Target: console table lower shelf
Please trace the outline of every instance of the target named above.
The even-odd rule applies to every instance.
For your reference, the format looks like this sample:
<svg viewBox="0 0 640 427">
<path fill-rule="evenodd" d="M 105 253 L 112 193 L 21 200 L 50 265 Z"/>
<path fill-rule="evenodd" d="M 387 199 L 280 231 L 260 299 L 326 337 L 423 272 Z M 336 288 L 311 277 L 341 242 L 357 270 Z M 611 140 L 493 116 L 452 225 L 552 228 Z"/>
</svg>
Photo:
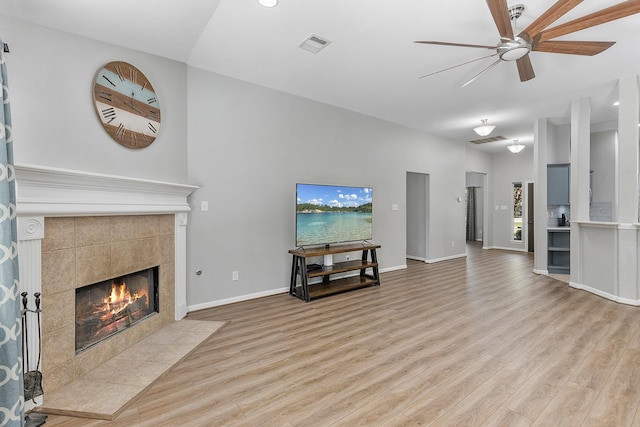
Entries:
<svg viewBox="0 0 640 427">
<path fill-rule="evenodd" d="M 355 243 L 316 248 L 300 248 L 288 251 L 293 256 L 292 263 L 290 289 L 289 293 L 307 302 L 313 299 L 370 286 L 379 286 L 380 282 L 376 250 L 380 245 L 365 243 Z M 306 258 L 360 251 L 362 251 L 362 259 L 335 263 L 329 266 L 308 266 Z M 331 275 L 359 271 L 359 275 L 349 276 L 331 280 Z M 314 279 L 322 280 L 315 283 L 309 283 Z"/>
</svg>

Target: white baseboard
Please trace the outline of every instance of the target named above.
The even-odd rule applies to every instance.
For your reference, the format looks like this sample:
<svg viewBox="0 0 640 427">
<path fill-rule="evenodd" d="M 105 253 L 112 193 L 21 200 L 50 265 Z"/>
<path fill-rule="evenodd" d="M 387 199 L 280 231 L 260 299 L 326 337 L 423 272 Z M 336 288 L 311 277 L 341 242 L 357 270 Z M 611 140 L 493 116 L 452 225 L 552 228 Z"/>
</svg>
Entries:
<svg viewBox="0 0 640 427">
<path fill-rule="evenodd" d="M 407 267 L 406 263 L 405 265 L 401 265 L 392 267 L 388 267 L 383 269 L 379 269 L 380 274 L 381 273 L 388 272 L 405 269 L 407 268 Z"/>
<path fill-rule="evenodd" d="M 187 307 L 187 312 L 190 312 L 214 307 L 258 298 L 275 295 L 289 292 L 289 288 L 285 287 L 262 292 L 244 295 L 236 297 L 199 304 Z"/>
<path fill-rule="evenodd" d="M 549 275 L 549 274 L 548 270 L 541 270 L 533 269 L 533 273 L 535 274 L 544 275 Z"/>
<path fill-rule="evenodd" d="M 493 249 L 510 251 L 521 252 L 528 252 L 528 250 L 509 247 L 491 246 L 487 246 L 489 247 L 483 247 L 483 249 Z"/>
<path fill-rule="evenodd" d="M 634 300 L 621 297 L 603 291 L 592 287 L 580 284 L 574 282 L 570 282 L 569 285 L 574 288 L 586 291 L 607 299 L 619 303 L 634 306 L 640 306 L 640 300 Z"/>
<path fill-rule="evenodd" d="M 430 259 L 425 261 L 427 263 L 433 263 L 445 261 L 454 259 L 463 258 L 467 256 L 466 252 L 461 254 L 459 254 L 451 256 L 438 258 L 434 259 Z"/>
<path fill-rule="evenodd" d="M 406 258 L 409 259 L 417 261 L 427 262 L 426 258 L 414 256 L 408 255 L 406 255 Z"/>
<path fill-rule="evenodd" d="M 176 307 L 175 316 L 175 320 L 180 320 L 184 318 L 187 314 L 188 310 L 186 303 L 182 304 L 181 304 Z"/>
<path fill-rule="evenodd" d="M 237 302 L 245 301 L 289 292 L 289 288 L 285 287 L 262 292 L 238 296 L 226 299 L 188 306 L 185 309 L 185 314 L 191 312 L 210 308 L 229 304 Z M 381 273 L 399 270 L 406 269 L 408 265 L 401 265 L 390 267 L 378 270 Z M 354 277 L 360 273 L 353 273 Z M 347 275 L 342 277 L 348 277 Z"/>
</svg>

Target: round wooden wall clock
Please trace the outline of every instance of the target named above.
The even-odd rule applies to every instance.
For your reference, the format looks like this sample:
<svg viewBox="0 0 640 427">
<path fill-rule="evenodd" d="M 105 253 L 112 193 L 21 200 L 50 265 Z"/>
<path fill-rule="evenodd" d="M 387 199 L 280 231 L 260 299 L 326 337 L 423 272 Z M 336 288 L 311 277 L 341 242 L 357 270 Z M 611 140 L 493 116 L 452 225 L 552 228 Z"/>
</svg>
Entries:
<svg viewBox="0 0 640 427">
<path fill-rule="evenodd" d="M 115 141 L 124 146 L 134 149 L 139 149 L 149 146 L 155 139 L 159 132 L 161 119 L 160 106 L 153 87 L 144 74 L 137 67 L 122 61 L 114 61 L 106 64 L 97 71 L 93 86 L 93 96 L 95 108 L 103 126 L 107 132 Z"/>
</svg>

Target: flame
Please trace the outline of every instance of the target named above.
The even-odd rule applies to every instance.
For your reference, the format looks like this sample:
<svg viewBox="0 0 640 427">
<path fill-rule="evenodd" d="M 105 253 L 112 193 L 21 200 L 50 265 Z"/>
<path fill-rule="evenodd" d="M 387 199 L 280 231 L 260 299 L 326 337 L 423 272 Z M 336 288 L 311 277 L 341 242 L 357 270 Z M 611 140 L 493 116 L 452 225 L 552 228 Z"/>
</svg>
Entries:
<svg viewBox="0 0 640 427">
<path fill-rule="evenodd" d="M 124 281 L 119 285 L 112 283 L 111 291 L 109 296 L 102 301 L 108 307 L 107 313 L 101 318 L 104 320 L 120 313 L 126 309 L 130 305 L 143 297 L 148 297 L 147 291 L 137 292 L 131 293 Z"/>
</svg>

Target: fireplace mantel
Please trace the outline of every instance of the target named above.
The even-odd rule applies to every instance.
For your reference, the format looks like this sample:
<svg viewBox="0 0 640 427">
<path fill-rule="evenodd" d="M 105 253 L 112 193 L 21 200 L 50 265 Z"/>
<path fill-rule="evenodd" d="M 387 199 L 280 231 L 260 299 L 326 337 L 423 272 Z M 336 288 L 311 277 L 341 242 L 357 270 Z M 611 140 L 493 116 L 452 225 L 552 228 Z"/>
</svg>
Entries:
<svg viewBox="0 0 640 427">
<path fill-rule="evenodd" d="M 103 174 L 41 166 L 16 164 L 15 167 L 17 183 L 17 212 L 19 216 L 79 216 L 133 214 L 160 214 L 186 212 L 191 211 L 186 198 L 199 187 L 190 185 Z"/>
</svg>

